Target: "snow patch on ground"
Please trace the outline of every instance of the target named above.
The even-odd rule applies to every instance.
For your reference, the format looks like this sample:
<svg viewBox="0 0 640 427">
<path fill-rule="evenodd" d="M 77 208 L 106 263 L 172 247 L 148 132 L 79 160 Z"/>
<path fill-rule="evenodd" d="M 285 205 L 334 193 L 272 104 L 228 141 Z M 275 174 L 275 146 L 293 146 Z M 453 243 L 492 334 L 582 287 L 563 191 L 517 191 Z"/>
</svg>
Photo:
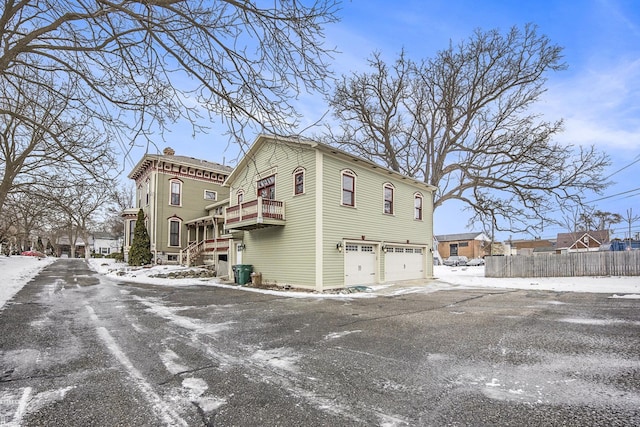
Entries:
<svg viewBox="0 0 640 427">
<path fill-rule="evenodd" d="M 199 334 L 216 335 L 223 331 L 227 330 L 233 322 L 232 321 L 215 324 L 206 323 L 189 317 L 180 316 L 177 312 L 189 309 L 191 307 L 169 307 L 162 304 L 156 303 L 148 299 L 144 299 L 140 297 L 134 296 L 134 299 L 139 301 L 143 305 L 147 307 L 147 311 L 157 315 L 185 329 L 187 329 Z"/>
<path fill-rule="evenodd" d="M 332 333 L 325 335 L 324 339 L 327 340 L 331 340 L 341 338 L 350 334 L 362 332 L 361 330 L 355 330 L 351 331 L 347 331 L 339 332 Z"/>
<path fill-rule="evenodd" d="M 14 256 L 8 257 L 0 256 L 0 271 L 2 271 L 2 283 L 0 286 L 0 308 L 18 292 L 27 283 L 37 275 L 41 270 L 55 261 L 55 258 L 48 257 L 43 259 L 38 259 L 37 257 L 23 256 Z"/>
<path fill-rule="evenodd" d="M 615 294 L 608 298 L 617 299 L 640 299 L 640 294 L 636 294 L 620 295 Z"/>
<path fill-rule="evenodd" d="M 169 349 L 166 349 L 165 351 L 159 354 L 161 360 L 165 366 L 170 373 L 175 375 L 182 372 L 188 371 L 189 369 L 188 367 L 179 363 L 180 357 L 176 353 Z"/>
<path fill-rule="evenodd" d="M 274 348 L 276 349 L 264 350 L 259 350 L 250 356 L 253 360 L 270 365 L 281 370 L 292 372 L 297 372 L 298 370 L 296 364 L 300 358 L 291 348 Z"/>
</svg>

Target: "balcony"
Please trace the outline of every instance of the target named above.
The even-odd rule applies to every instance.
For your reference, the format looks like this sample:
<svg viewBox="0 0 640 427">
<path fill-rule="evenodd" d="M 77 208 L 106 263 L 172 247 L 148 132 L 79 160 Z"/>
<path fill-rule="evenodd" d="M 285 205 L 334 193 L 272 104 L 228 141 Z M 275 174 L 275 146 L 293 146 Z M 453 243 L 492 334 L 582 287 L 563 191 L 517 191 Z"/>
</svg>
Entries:
<svg viewBox="0 0 640 427">
<path fill-rule="evenodd" d="M 284 202 L 280 201 L 265 199 L 259 197 L 255 200 L 249 201 L 226 209 L 226 215 L 225 228 L 228 230 L 250 230 L 267 227 L 276 226 L 285 226 L 285 207 Z"/>
</svg>

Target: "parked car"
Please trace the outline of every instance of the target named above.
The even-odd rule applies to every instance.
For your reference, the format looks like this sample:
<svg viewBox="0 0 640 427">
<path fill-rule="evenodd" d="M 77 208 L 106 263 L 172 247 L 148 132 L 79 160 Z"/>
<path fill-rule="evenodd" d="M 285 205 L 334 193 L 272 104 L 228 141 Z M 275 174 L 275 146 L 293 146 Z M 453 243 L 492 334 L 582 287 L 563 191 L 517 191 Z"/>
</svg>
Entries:
<svg viewBox="0 0 640 427">
<path fill-rule="evenodd" d="M 468 258 L 465 256 L 450 256 L 450 257 L 444 260 L 444 265 L 451 266 L 464 266 L 468 262 Z"/>
<path fill-rule="evenodd" d="M 466 265 L 469 266 L 481 266 L 485 265 L 485 263 L 484 259 L 480 258 L 475 258 L 468 261 L 467 261 Z"/>
</svg>

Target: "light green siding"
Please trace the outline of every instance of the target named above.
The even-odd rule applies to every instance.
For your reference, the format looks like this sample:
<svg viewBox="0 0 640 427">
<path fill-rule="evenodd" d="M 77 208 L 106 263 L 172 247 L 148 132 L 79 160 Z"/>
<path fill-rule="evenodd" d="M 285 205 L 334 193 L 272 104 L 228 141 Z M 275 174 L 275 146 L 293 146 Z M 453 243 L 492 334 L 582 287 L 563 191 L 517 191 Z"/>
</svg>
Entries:
<svg viewBox="0 0 640 427">
<path fill-rule="evenodd" d="M 276 142 L 264 137 L 259 140 L 229 179 L 231 207 L 237 205 L 237 192 L 243 191 L 245 203 L 257 199 L 257 181 L 272 174 L 276 175 L 276 199 L 285 203 L 285 225 L 246 230 L 242 233 L 245 249 L 242 254 L 242 264 L 253 264 L 254 271 L 262 273 L 263 281 L 319 289 L 342 287 L 345 283 L 345 253 L 337 249 L 335 245 L 349 241 L 369 241 L 377 248 L 378 280 L 384 279 L 384 254 L 380 250 L 383 244 L 415 245 L 425 249 L 425 277 L 432 277 L 432 256 L 430 250 L 433 244 L 432 225 L 432 192 L 430 187 L 325 146 L 306 143 L 300 144 L 290 141 Z M 342 172 L 346 168 L 356 174 L 356 207 L 350 207 L 341 205 L 342 189 Z M 384 213 L 384 198 L 383 187 L 386 182 L 394 186 L 394 211 L 392 215 Z M 294 171 L 301 166 L 305 171 L 305 194 L 294 196 Z M 418 191 L 423 197 L 423 220 L 414 220 L 414 196 Z"/>
<path fill-rule="evenodd" d="M 369 166 L 362 167 L 359 163 L 325 155 L 324 168 L 324 238 L 324 286 L 341 285 L 344 281 L 344 255 L 336 250 L 336 244 L 344 239 L 358 241 L 362 240 L 379 242 L 421 244 L 432 246 L 432 211 L 430 207 L 431 193 L 418 187 L 409 180 L 403 180 L 383 169 L 373 169 Z M 355 207 L 341 205 L 342 195 L 342 171 L 347 169 L 353 171 L 356 175 Z M 388 182 L 394 186 L 394 215 L 384 213 L 383 185 Z M 423 221 L 414 220 L 414 195 L 418 191 L 424 196 Z M 384 274 L 383 254 L 378 253 L 378 260 L 383 278 Z M 433 263 L 429 252 L 427 267 Z M 430 269 L 428 277 L 432 275 Z"/>
<path fill-rule="evenodd" d="M 285 225 L 253 230 L 244 232 L 245 249 L 242 255 L 242 263 L 253 265 L 255 271 L 262 273 L 264 282 L 311 287 L 315 286 L 315 230 L 314 226 L 315 208 L 315 151 L 306 146 L 301 145 L 266 142 L 251 160 L 247 164 L 247 168 L 240 173 L 237 180 L 231 183 L 231 206 L 237 205 L 237 190 L 244 190 L 244 202 L 257 199 L 257 180 L 276 173 L 276 200 L 285 202 Z M 304 194 L 294 196 L 294 171 L 300 167 L 304 168 Z"/>
<path fill-rule="evenodd" d="M 170 183 L 172 179 L 177 179 L 172 175 L 162 173 L 158 175 L 157 196 L 158 203 L 157 208 L 156 225 L 157 229 L 156 246 L 156 251 L 165 251 L 175 253 L 179 252 L 180 248 L 168 246 L 169 238 L 169 219 L 175 217 L 183 221 L 187 221 L 207 215 L 205 207 L 213 202 L 209 200 L 204 199 L 204 190 L 217 191 L 217 200 L 222 200 L 228 198 L 229 189 L 217 183 L 202 181 L 182 176 L 178 178 L 182 183 L 182 201 L 181 206 L 174 206 L 169 204 L 170 200 Z M 184 224 L 181 228 L 181 247 L 187 246 L 187 233 Z"/>
</svg>

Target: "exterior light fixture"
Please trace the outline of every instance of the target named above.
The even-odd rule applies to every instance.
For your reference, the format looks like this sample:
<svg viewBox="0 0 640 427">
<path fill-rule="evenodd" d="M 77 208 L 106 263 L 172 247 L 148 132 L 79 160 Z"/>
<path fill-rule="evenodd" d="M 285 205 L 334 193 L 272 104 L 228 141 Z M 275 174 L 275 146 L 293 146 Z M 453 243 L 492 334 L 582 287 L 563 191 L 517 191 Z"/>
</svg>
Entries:
<svg viewBox="0 0 640 427">
<path fill-rule="evenodd" d="M 243 251 L 246 249 L 246 245 L 244 243 L 240 243 L 242 244 L 238 245 L 238 250 Z"/>
<path fill-rule="evenodd" d="M 343 246 L 342 242 L 340 242 L 336 244 L 336 249 L 340 252 L 342 252 Z"/>
</svg>

